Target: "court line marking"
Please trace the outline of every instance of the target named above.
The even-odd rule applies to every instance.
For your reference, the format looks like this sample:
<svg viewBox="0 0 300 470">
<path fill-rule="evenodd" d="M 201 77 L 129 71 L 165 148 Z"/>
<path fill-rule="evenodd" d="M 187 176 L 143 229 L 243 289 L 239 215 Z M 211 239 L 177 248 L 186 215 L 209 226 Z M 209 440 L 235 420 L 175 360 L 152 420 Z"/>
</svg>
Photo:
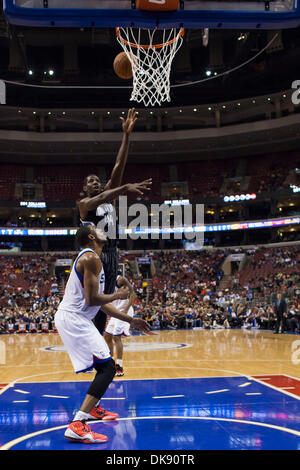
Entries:
<svg viewBox="0 0 300 470">
<path fill-rule="evenodd" d="M 42 397 L 53 398 L 57 398 L 68 399 L 71 397 L 67 396 L 63 396 L 49 395 L 42 395 Z"/>
<path fill-rule="evenodd" d="M 40 373 L 18 378 L 12 381 L 4 388 L 0 390 L 0 395 L 5 392 L 9 388 L 14 387 L 16 383 L 23 381 L 22 383 L 33 383 L 35 382 L 23 382 L 27 379 L 38 377 L 45 375 L 49 375 L 67 373 L 71 373 L 76 374 L 72 368 L 67 370 Z M 244 377 L 248 380 L 252 380 L 252 376 L 239 372 L 229 370 L 221 369 L 210 368 L 180 367 L 176 367 L 176 369 L 191 369 L 225 372 L 232 374 L 235 376 Z M 212 376 L 210 377 L 178 377 L 166 378 L 168 377 L 160 378 L 152 378 L 154 377 L 146 378 L 139 378 L 125 379 L 117 377 L 117 381 L 122 381 L 145 380 L 175 380 L 179 379 L 212 378 L 218 378 L 218 376 Z M 60 383 L 64 381 L 47 381 L 38 383 Z M 86 380 L 77 380 L 74 382 L 89 382 Z M 156 366 L 156 368 L 162 369 L 163 367 Z M 149 370 L 154 368 L 149 366 Z M 230 375 L 223 377 L 232 377 Z M 63 382 L 71 382 L 69 380 Z M 169 369 L 169 366 L 164 368 Z"/>
<path fill-rule="evenodd" d="M 125 397 L 103 397 L 102 396 L 101 401 L 104 400 L 124 400 L 127 398 Z"/>
<path fill-rule="evenodd" d="M 287 374 L 282 374 L 285 376 L 291 378 L 295 380 L 300 381 L 300 378 L 299 377 L 295 377 Z"/>
<path fill-rule="evenodd" d="M 213 363 L 218 362 L 222 363 L 226 362 L 230 362 L 234 363 L 235 362 L 244 363 L 253 362 L 253 359 L 222 359 L 224 358 L 216 359 L 190 359 L 184 358 L 182 359 L 172 359 L 172 363 L 182 362 L 187 363 L 187 362 L 204 363 Z M 255 359 L 255 362 L 260 363 L 260 362 L 265 363 L 271 362 L 274 363 L 289 363 L 292 361 L 289 359 L 270 359 L 264 358 L 266 359 Z M 156 362 L 163 363 L 163 362 L 168 363 L 170 359 L 156 359 L 152 360 L 143 360 L 143 363 L 148 363 L 152 364 Z M 19 367 L 23 368 L 30 367 L 39 367 L 42 365 L 38 363 L 36 364 L 30 364 L 14 365 L 14 367 Z M 135 360 L 126 360 L 127 367 L 134 368 L 137 366 L 131 366 L 127 364 L 136 364 L 139 362 Z M 61 365 L 61 362 L 47 362 L 47 365 L 50 366 Z M 2 365 L 1 367 L 2 369 L 7 368 L 11 368 L 11 365 Z M 284 375 L 282 374 L 268 374 L 269 376 L 274 375 Z M 172 368 L 172 365 L 167 367 Z M 153 367 L 159 367 L 158 365 Z"/>
<path fill-rule="evenodd" d="M 0 396 L 2 394 L 10 388 L 13 386 L 10 384 L 8 384 L 8 385 L 0 389 Z"/>
<path fill-rule="evenodd" d="M 246 382 L 237 386 L 241 388 L 242 387 L 246 387 L 253 384 L 251 383 L 253 382 Z"/>
<path fill-rule="evenodd" d="M 245 393 L 245 395 L 262 395 L 262 393 L 258 392 L 253 393 L 255 392 L 251 393 Z"/>
<path fill-rule="evenodd" d="M 192 419 L 201 420 L 216 421 L 229 422 L 252 425 L 257 426 L 273 429 L 291 434 L 300 437 L 300 431 L 271 424 L 252 421 L 235 419 L 229 418 L 207 417 L 199 417 L 177 416 L 148 416 L 146 417 L 140 417 L 118 418 L 118 421 L 143 420 L 171 419 Z M 66 428 L 68 427 L 68 424 L 34 432 L 17 438 L 5 444 L 0 447 L 0 451 L 8 450 L 12 447 L 28 439 L 50 432 Z M 100 420 L 96 421 L 87 421 L 89 424 L 93 424 L 99 422 L 103 424 L 108 424 Z"/>
<path fill-rule="evenodd" d="M 225 392 L 230 391 L 229 389 L 222 389 L 218 390 L 205 392 L 207 394 L 213 394 Z"/>
<path fill-rule="evenodd" d="M 300 397 L 289 392 L 269 384 L 261 380 L 257 379 L 252 376 L 248 376 L 244 374 L 238 372 L 221 369 L 201 368 L 197 369 L 204 370 L 215 370 L 223 372 L 228 372 L 232 373 L 237 376 L 244 377 L 248 379 L 269 387 L 277 391 L 285 394 L 300 401 Z M 16 379 L 7 385 L 7 386 L 0 390 L 0 395 L 2 394 L 17 383 L 23 380 L 34 377 L 39 377 L 43 375 L 48 375 L 62 373 L 71 372 L 75 372 L 72 370 L 66 370 L 68 371 L 63 371 L 47 372 Z M 171 378 L 147 378 L 125 379 L 121 379 L 121 381 L 146 380 L 174 380 L 191 379 L 200 378 L 198 379 L 207 378 L 223 378 L 221 377 L 228 378 L 232 376 L 222 376 L 218 377 L 214 376 L 210 377 L 193 377 Z M 60 381 L 56 381 L 52 382 L 46 381 L 45 383 L 49 383 L 62 382 Z M 277 376 L 281 374 L 269 374 L 269 376 Z M 89 381 L 83 380 L 77 382 L 87 382 Z M 34 382 L 32 382 L 24 382 L 30 384 Z"/>
<path fill-rule="evenodd" d="M 269 386 L 275 390 L 280 391 L 294 398 L 300 399 L 299 397 L 288 392 L 270 385 L 260 380 L 256 379 L 252 376 L 244 373 L 228 370 L 223 369 L 205 368 L 196 368 L 199 370 L 216 371 L 229 373 L 239 377 L 244 377 L 248 380 L 256 382 L 266 386 Z M 44 375 L 49 375 L 67 373 L 74 373 L 74 369 L 69 369 L 67 370 L 63 370 L 51 372 L 46 372 L 27 376 L 16 379 L 7 384 L 4 388 L 0 389 L 0 395 L 6 392 L 10 388 L 14 387 L 16 383 L 21 383 L 19 382 L 30 384 L 35 382 L 23 382 L 27 379 L 30 379 L 36 377 L 40 377 Z M 163 378 L 159 377 L 155 378 L 151 377 L 147 378 L 130 378 L 132 379 L 117 378 L 118 382 L 128 381 L 155 380 L 182 380 L 186 379 L 225 378 L 229 378 L 233 375 L 222 375 L 220 376 L 182 377 Z M 61 381 L 48 381 L 37 383 L 59 383 L 70 382 L 70 380 Z M 293 377 L 286 374 L 282 374 L 288 377 L 298 380 L 300 380 L 299 378 Z M 81 380 L 74 381 L 80 383 L 83 382 L 91 382 L 83 379 Z M 277 376 L 281 374 L 268 374 L 268 376 Z"/>
<path fill-rule="evenodd" d="M 281 388 L 275 386 L 261 380 L 253 377 L 253 380 L 260 384 L 264 385 L 275 390 L 298 400 L 300 400 L 300 396 L 298 396 Z M 273 374 L 273 376 L 280 375 L 284 375 L 282 374 Z"/>
<path fill-rule="evenodd" d="M 14 389 L 13 391 L 18 393 L 25 394 L 30 394 L 30 392 L 28 391 L 26 391 L 18 389 Z"/>
<path fill-rule="evenodd" d="M 28 403 L 31 401 L 27 400 L 16 400 L 12 401 L 12 403 Z"/>
<path fill-rule="evenodd" d="M 167 398 L 183 397 L 186 395 L 172 395 L 170 396 L 155 396 L 151 397 L 154 399 Z"/>
<path fill-rule="evenodd" d="M 35 377 L 39 377 L 43 375 L 49 375 L 53 374 L 70 372 L 70 370 L 66 370 L 64 371 L 46 372 L 38 374 L 36 374 L 19 378 L 16 379 L 10 382 L 7 386 L 0 390 L 0 395 L 2 394 L 10 388 L 14 387 L 16 383 L 18 383 L 23 380 Z M 24 383 L 35 383 L 33 382 L 21 382 Z"/>
</svg>

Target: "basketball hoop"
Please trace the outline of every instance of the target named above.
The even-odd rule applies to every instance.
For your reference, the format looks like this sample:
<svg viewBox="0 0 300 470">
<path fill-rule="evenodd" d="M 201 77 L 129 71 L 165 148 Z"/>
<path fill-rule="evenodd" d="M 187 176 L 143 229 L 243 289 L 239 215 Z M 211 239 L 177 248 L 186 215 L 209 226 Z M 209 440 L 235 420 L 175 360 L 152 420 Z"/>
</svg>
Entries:
<svg viewBox="0 0 300 470">
<path fill-rule="evenodd" d="M 133 76 L 133 89 L 130 101 L 142 102 L 146 106 L 151 106 L 160 105 L 165 101 L 170 101 L 170 75 L 172 63 L 176 53 L 182 45 L 184 33 L 184 28 L 177 29 L 173 28 L 166 30 L 135 29 L 130 27 L 116 27 L 116 33 L 117 39 L 122 47 L 131 63 Z"/>
</svg>

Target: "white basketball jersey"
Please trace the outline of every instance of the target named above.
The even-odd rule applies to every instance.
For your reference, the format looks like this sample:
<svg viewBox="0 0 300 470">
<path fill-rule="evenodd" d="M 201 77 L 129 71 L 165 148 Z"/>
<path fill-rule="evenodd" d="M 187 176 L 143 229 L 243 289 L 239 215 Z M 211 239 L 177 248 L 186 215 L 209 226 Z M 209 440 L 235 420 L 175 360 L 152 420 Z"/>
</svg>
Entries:
<svg viewBox="0 0 300 470">
<path fill-rule="evenodd" d="M 83 276 L 77 271 L 76 266 L 78 260 L 84 253 L 88 252 L 92 252 L 96 254 L 92 249 L 83 249 L 79 254 L 76 259 L 74 263 L 68 280 L 66 285 L 65 290 L 64 296 L 59 306 L 59 310 L 63 310 L 69 312 L 83 316 L 89 319 L 93 319 L 99 310 L 100 306 L 89 306 L 86 301 L 84 290 L 83 281 Z M 99 278 L 99 288 L 98 293 L 103 295 L 105 283 L 105 276 L 103 266 Z"/>
</svg>

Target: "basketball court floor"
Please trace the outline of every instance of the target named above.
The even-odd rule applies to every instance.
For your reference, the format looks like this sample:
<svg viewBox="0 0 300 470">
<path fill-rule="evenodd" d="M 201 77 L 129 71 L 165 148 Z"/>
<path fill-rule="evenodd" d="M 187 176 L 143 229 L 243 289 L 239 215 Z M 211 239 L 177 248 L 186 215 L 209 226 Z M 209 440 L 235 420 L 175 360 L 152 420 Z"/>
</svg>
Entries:
<svg viewBox="0 0 300 470">
<path fill-rule="evenodd" d="M 0 337 L 0 450 L 78 450 L 88 449 L 101 450 L 300 450 L 300 335 L 284 334 L 276 335 L 269 331 L 247 330 L 172 330 L 159 332 L 156 336 L 134 335 L 124 341 L 124 377 L 115 378 L 102 400 L 102 407 L 119 413 L 119 419 L 114 422 L 90 422 L 91 429 L 109 436 L 108 443 L 95 445 L 71 443 L 64 438 L 64 430 L 81 404 L 93 375 L 74 373 L 68 356 L 58 334 L 47 334 L 4 335 Z"/>
</svg>

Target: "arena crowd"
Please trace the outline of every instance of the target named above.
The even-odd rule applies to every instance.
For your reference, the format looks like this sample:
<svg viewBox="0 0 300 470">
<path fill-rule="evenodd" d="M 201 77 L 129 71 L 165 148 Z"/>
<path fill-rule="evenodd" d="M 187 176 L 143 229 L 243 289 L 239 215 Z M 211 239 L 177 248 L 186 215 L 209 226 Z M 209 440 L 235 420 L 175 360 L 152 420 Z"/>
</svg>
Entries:
<svg viewBox="0 0 300 470">
<path fill-rule="evenodd" d="M 274 330 L 276 323 L 276 313 L 275 309 L 276 295 L 279 291 L 285 299 L 286 309 L 284 316 L 283 330 L 294 333 L 300 333 L 300 297 L 288 294 L 300 286 L 300 250 L 297 245 L 272 248 L 260 248 L 247 251 L 250 261 L 247 268 L 233 274 L 227 282 L 223 284 L 224 274 L 221 267 L 223 262 L 232 251 L 228 250 L 179 251 L 150 253 L 156 268 L 154 275 L 147 281 L 138 273 L 133 273 L 129 266 L 126 253 L 121 253 L 121 259 L 127 267 L 126 276 L 132 284 L 137 294 L 135 305 L 135 314 L 143 318 L 150 324 L 152 329 L 187 329 L 198 328 L 209 329 L 232 328 L 263 329 Z M 51 255 L 36 255 L 31 257 L 25 256 L 0 256 L 1 291 L 0 302 L 0 334 L 15 333 L 44 333 L 55 332 L 54 316 L 63 293 L 59 288 L 60 280 L 51 274 L 49 267 L 56 258 Z M 233 252 L 242 252 L 241 248 Z"/>
</svg>

